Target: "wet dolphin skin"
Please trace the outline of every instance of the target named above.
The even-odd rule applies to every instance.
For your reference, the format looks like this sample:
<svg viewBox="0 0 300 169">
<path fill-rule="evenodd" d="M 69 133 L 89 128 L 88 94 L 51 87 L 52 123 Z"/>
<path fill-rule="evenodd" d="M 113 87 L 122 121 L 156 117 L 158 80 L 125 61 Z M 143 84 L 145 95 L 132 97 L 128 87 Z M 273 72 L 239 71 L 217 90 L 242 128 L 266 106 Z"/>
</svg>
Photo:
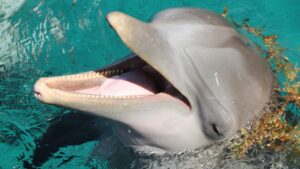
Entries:
<svg viewBox="0 0 300 169">
<path fill-rule="evenodd" d="M 116 122 L 117 132 L 122 142 L 126 145 L 161 151 L 181 151 L 205 146 L 217 141 L 230 137 L 248 121 L 253 119 L 263 108 L 270 97 L 273 84 L 272 74 L 268 64 L 250 44 L 249 40 L 240 34 L 221 16 L 207 10 L 188 8 L 176 8 L 163 11 L 155 15 L 150 23 L 146 23 L 120 12 L 112 12 L 107 16 L 107 20 L 126 45 L 133 51 L 133 55 L 99 70 L 71 75 L 52 77 L 45 77 L 38 80 L 34 87 L 35 96 L 42 102 L 79 110 L 107 118 Z"/>
</svg>

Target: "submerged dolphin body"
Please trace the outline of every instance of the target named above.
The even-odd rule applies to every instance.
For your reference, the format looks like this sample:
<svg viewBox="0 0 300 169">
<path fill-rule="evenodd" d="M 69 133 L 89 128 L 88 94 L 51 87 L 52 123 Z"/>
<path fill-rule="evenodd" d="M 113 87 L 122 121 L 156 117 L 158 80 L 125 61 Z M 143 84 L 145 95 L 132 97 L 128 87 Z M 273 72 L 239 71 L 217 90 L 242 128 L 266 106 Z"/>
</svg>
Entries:
<svg viewBox="0 0 300 169">
<path fill-rule="evenodd" d="M 108 15 L 107 19 L 127 46 L 132 49 L 135 55 L 96 71 L 56 77 L 42 78 L 37 81 L 34 88 L 36 97 L 43 102 L 80 110 L 107 118 L 119 123 L 117 130 L 124 144 L 139 147 L 148 147 L 159 150 L 176 151 L 191 149 L 208 145 L 215 141 L 221 140 L 230 137 L 248 121 L 253 119 L 263 108 L 270 97 L 273 83 L 272 74 L 267 62 L 259 56 L 257 51 L 250 47 L 248 40 L 231 27 L 229 23 L 222 17 L 206 10 L 182 8 L 166 10 L 157 14 L 150 23 L 145 23 L 120 12 L 113 12 Z"/>
</svg>

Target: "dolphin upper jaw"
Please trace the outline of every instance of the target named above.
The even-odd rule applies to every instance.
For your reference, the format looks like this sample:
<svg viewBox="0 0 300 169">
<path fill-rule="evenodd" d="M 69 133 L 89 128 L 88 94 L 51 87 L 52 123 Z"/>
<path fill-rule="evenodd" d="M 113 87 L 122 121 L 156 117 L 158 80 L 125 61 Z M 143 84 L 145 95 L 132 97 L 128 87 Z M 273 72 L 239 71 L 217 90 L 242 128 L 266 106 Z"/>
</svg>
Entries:
<svg viewBox="0 0 300 169">
<path fill-rule="evenodd" d="M 180 84 L 180 78 L 172 79 L 175 76 L 170 76 L 170 70 L 177 71 L 178 68 L 171 59 L 165 59 L 166 56 L 173 56 L 177 55 L 174 53 L 172 48 L 167 40 L 161 37 L 161 33 L 156 29 L 150 25 L 139 21 L 132 17 L 120 12 L 113 12 L 107 15 L 107 19 L 111 25 L 119 35 L 123 42 L 136 54 L 150 65 L 159 72 L 178 89 L 177 85 Z"/>
</svg>

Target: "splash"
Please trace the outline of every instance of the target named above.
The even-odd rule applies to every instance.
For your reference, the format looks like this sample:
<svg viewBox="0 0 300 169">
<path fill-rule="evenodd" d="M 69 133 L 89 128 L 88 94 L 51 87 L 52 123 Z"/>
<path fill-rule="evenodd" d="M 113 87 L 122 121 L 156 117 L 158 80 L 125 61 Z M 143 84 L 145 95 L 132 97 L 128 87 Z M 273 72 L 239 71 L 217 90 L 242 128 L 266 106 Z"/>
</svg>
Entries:
<svg viewBox="0 0 300 169">
<path fill-rule="evenodd" d="M 18 44 L 14 41 L 14 35 L 16 31 L 16 27 L 18 24 L 17 22 L 14 26 L 10 21 L 9 18 L 13 17 L 14 14 L 22 7 L 26 0 L 1 0 L 0 3 L 0 39 L 1 37 L 0 46 L 0 51 L 1 55 L 0 60 L 0 73 L 3 72 L 11 65 L 15 64 L 18 60 L 18 54 L 16 50 L 14 50 L 18 48 Z"/>
</svg>

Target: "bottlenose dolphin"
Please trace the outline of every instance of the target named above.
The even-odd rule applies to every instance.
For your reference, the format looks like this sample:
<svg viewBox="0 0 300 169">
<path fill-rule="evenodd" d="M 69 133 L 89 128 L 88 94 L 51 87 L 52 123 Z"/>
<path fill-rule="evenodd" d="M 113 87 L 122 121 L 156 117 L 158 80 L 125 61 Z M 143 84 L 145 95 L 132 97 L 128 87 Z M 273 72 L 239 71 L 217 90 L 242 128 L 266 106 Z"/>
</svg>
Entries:
<svg viewBox="0 0 300 169">
<path fill-rule="evenodd" d="M 126 145 L 149 149 L 175 152 L 206 146 L 214 142 L 230 137 L 250 120 L 254 119 L 266 104 L 271 95 L 273 84 L 272 73 L 268 63 L 259 55 L 257 50 L 252 47 L 248 39 L 239 33 L 222 17 L 212 12 L 200 9 L 183 8 L 165 10 L 155 15 L 150 23 L 145 23 L 123 13 L 115 12 L 108 14 L 107 19 L 125 44 L 133 51 L 133 55 L 99 70 L 71 75 L 42 78 L 37 81 L 34 87 L 35 96 L 43 102 L 75 109 L 94 114 L 110 119 L 118 123 L 117 131 L 122 142 Z"/>
</svg>

